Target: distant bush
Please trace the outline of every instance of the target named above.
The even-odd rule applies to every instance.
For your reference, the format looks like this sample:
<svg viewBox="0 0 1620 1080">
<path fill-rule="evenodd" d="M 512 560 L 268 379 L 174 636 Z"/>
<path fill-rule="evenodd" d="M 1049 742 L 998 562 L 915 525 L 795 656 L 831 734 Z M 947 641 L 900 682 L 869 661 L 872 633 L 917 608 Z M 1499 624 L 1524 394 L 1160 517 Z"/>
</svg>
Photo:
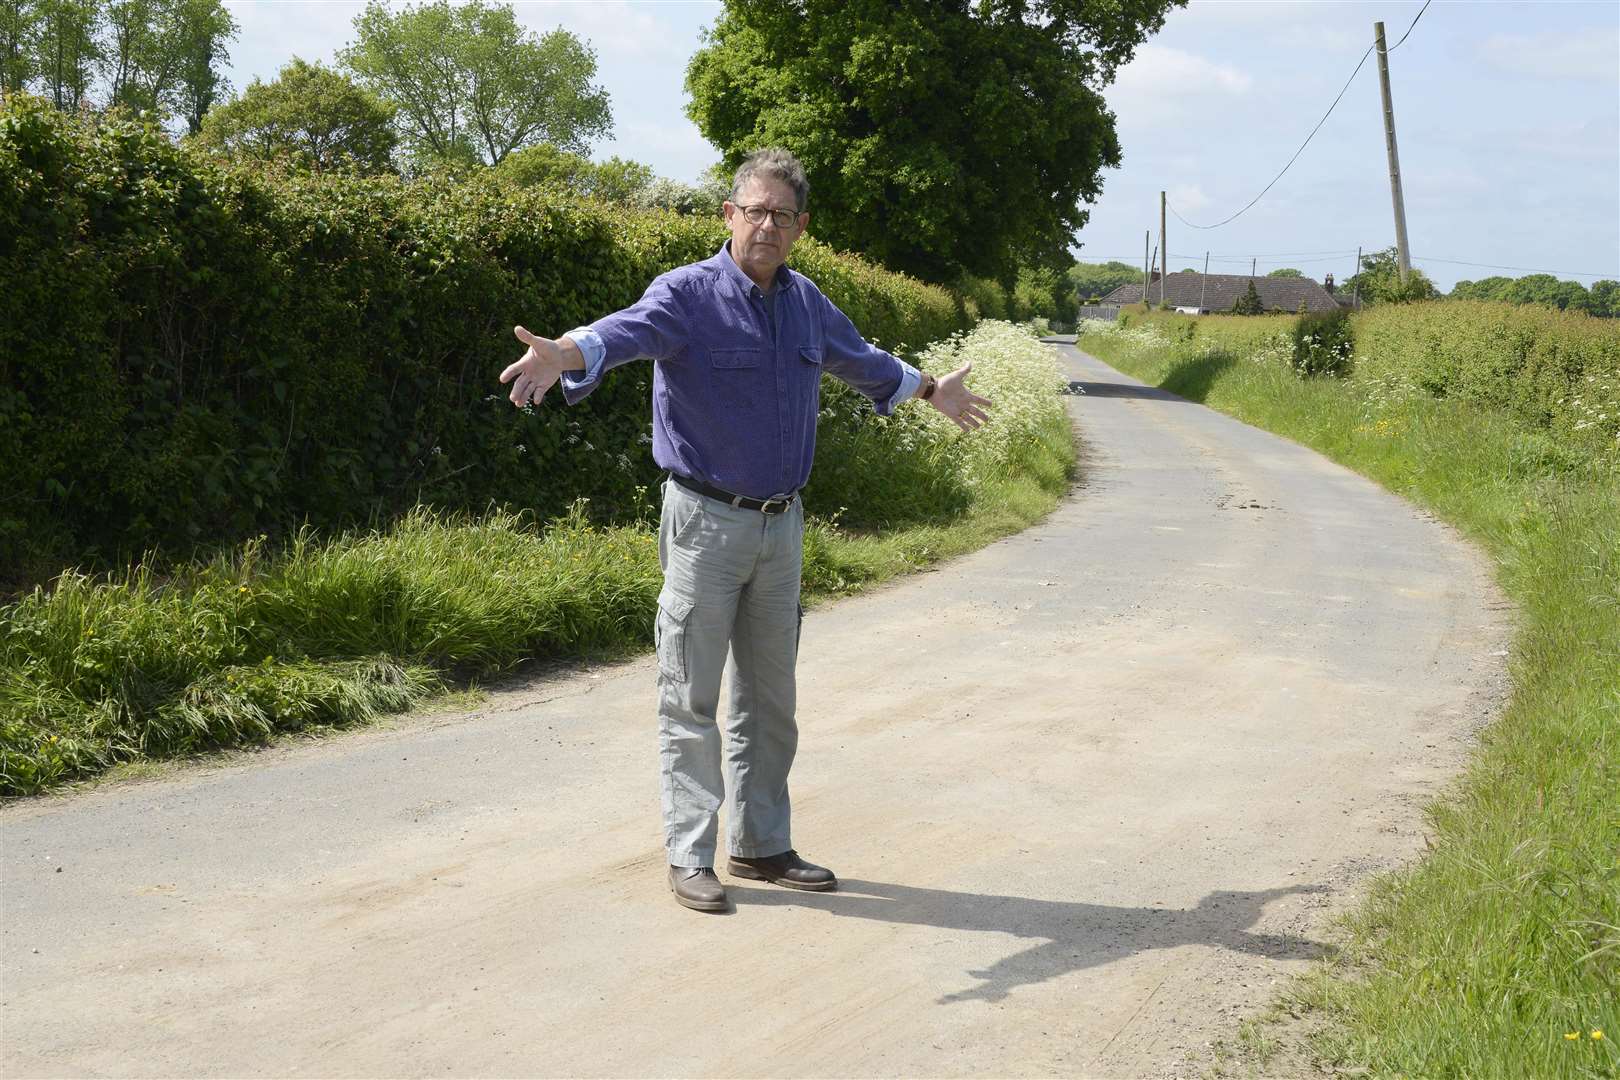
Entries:
<svg viewBox="0 0 1620 1080">
<path fill-rule="evenodd" d="M 1320 376 L 1342 376 L 1349 373 L 1354 351 L 1354 341 L 1349 311 L 1343 308 L 1322 312 L 1310 312 L 1300 315 L 1295 322 L 1292 331 L 1293 344 L 1291 365 L 1295 373 L 1303 377 Z"/>
</svg>

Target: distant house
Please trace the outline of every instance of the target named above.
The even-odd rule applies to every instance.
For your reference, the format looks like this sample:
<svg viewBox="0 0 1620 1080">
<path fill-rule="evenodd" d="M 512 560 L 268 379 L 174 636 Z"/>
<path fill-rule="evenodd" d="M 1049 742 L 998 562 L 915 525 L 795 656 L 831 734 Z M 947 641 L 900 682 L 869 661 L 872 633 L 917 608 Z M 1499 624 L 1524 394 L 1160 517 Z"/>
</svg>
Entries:
<svg viewBox="0 0 1620 1080">
<path fill-rule="evenodd" d="M 1163 302 L 1181 313 L 1196 314 L 1229 312 L 1237 300 L 1246 293 L 1249 283 L 1253 281 L 1263 307 L 1268 312 L 1297 313 L 1303 303 L 1306 311 L 1330 311 L 1349 304 L 1349 298 L 1335 296 L 1331 274 L 1323 284 L 1306 277 L 1251 277 L 1247 275 L 1205 275 L 1190 270 L 1167 275 L 1163 280 Z M 1117 308 L 1142 302 L 1142 286 L 1139 282 L 1120 286 L 1100 300 L 1102 305 Z M 1156 307 L 1160 302 L 1160 277 L 1156 271 L 1148 288 L 1148 302 Z"/>
</svg>

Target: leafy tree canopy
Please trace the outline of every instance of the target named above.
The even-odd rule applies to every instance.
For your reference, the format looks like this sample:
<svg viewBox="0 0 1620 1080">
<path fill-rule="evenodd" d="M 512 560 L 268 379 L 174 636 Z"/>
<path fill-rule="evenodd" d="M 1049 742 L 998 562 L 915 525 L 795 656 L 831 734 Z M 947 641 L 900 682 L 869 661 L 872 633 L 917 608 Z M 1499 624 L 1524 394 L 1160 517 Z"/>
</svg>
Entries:
<svg viewBox="0 0 1620 1080">
<path fill-rule="evenodd" d="M 1400 280 L 1397 248 L 1392 246 L 1380 251 L 1363 254 L 1360 272 L 1350 278 L 1339 287 L 1340 292 L 1355 292 L 1363 303 L 1370 304 L 1408 302 L 1435 299 L 1441 294 L 1423 272 L 1415 268 L 1410 269 L 1407 283 L 1403 286 Z"/>
<path fill-rule="evenodd" d="M 476 0 L 454 6 L 443 0 L 395 11 L 377 0 L 354 20 L 359 39 L 340 53 L 340 59 L 367 88 L 398 107 L 400 134 L 412 156 L 425 162 L 498 164 L 517 149 L 543 142 L 577 153 L 612 128 L 607 93 L 591 81 L 596 75 L 596 56 L 587 44 L 560 27 L 541 36 L 521 28 L 510 5 Z"/>
<path fill-rule="evenodd" d="M 1089 215 L 1078 207 L 1100 195 L 1102 169 L 1121 163 L 1114 119 L 1100 93 L 1138 46 L 1182 0 L 798 0 L 727 0 L 723 13 L 688 67 L 689 114 L 733 168 L 751 149 L 781 145 L 803 160 L 812 184 L 812 230 L 835 246 L 851 248 L 930 281 L 955 281 L 970 273 L 1012 282 L 1020 265 L 1066 268 L 1070 243 Z"/>
<path fill-rule="evenodd" d="M 72 110 L 88 104 L 123 107 L 152 112 L 162 119 L 183 118 L 192 134 L 198 131 L 203 114 L 229 90 L 223 75 L 228 43 L 236 39 L 240 28 L 220 0 L 0 0 L 0 89 L 12 92 L 32 89 L 60 109 Z"/>
<path fill-rule="evenodd" d="M 86 101 L 94 75 L 102 60 L 103 14 L 98 0 L 39 0 L 32 9 L 35 21 L 31 24 L 34 55 L 32 63 L 23 61 L 18 70 L 32 72 L 35 89 L 61 110 L 76 110 Z"/>
<path fill-rule="evenodd" d="M 236 38 L 239 28 L 220 0 L 111 0 L 104 9 L 105 40 L 100 49 L 102 70 L 109 88 L 109 104 L 150 111 L 163 116 L 184 116 L 192 133 L 199 129 L 202 116 L 227 87 L 220 69 L 225 58 L 225 44 Z"/>
<path fill-rule="evenodd" d="M 1077 263 L 1068 269 L 1068 276 L 1079 298 L 1101 297 L 1105 296 L 1121 285 L 1140 282 L 1143 276 L 1142 269 L 1122 262 L 1112 261 L 1103 264 Z"/>
<path fill-rule="evenodd" d="M 496 175 L 521 187 L 544 186 L 614 203 L 629 204 L 656 179 L 654 171 L 648 165 L 614 156 L 605 162 L 595 163 L 585 157 L 542 142 L 512 153 L 496 166 Z"/>
<path fill-rule="evenodd" d="M 395 109 L 339 72 L 294 58 L 270 84 L 255 80 L 237 100 L 208 111 L 197 140 L 200 145 L 231 155 L 263 160 L 288 160 L 317 171 L 340 169 L 371 173 L 389 171 L 397 139 L 394 131 Z"/>
<path fill-rule="evenodd" d="M 1279 268 L 1269 272 L 1267 277 L 1286 278 L 1302 278 L 1304 275 L 1300 270 L 1292 268 Z"/>
<path fill-rule="evenodd" d="M 1494 275 L 1479 281 L 1459 280 L 1448 295 L 1449 299 L 1493 300 L 1519 304 L 1535 304 L 1569 310 L 1583 311 L 1599 317 L 1620 317 L 1620 308 L 1616 308 L 1616 290 L 1620 288 L 1615 281 L 1605 279 L 1594 282 L 1590 289 L 1578 282 L 1561 280 L 1550 274 L 1532 274 L 1517 279 Z"/>
</svg>

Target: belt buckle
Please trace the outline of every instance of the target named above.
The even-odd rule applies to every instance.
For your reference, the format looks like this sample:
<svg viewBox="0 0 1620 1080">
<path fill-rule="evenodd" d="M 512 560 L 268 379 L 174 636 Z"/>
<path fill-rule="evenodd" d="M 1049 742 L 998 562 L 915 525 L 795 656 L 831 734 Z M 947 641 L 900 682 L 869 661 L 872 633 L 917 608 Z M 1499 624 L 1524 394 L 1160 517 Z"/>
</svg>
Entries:
<svg viewBox="0 0 1620 1080">
<path fill-rule="evenodd" d="M 760 508 L 761 512 L 768 515 L 775 515 L 784 512 L 791 504 L 791 499 L 770 498 L 763 501 Z"/>
</svg>

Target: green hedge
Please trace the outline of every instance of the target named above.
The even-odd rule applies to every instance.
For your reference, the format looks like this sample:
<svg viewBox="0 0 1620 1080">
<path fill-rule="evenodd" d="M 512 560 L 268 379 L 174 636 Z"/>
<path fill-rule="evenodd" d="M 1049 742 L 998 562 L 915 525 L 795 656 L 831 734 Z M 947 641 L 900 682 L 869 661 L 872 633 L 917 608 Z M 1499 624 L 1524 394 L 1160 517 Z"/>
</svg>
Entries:
<svg viewBox="0 0 1620 1080">
<path fill-rule="evenodd" d="M 1449 301 L 1375 307 L 1355 318 L 1357 365 L 1360 376 L 1411 386 L 1433 396 L 1455 398 L 1510 411 L 1520 419 L 1580 445 L 1597 442 L 1610 450 L 1620 450 L 1620 325 L 1581 313 L 1487 301 Z"/>
<path fill-rule="evenodd" d="M 553 517 L 582 495 L 603 518 L 629 511 L 656 474 L 648 449 L 650 368 L 620 371 L 580 407 L 514 411 L 494 379 L 518 354 L 512 323 L 555 334 L 628 304 L 662 270 L 713 254 L 725 237 L 719 222 L 606 207 L 493 183 L 268 175 L 224 168 L 178 147 L 153 127 L 122 119 L 80 122 L 23 95 L 0 106 L 0 587 L 26 584 L 69 565 L 111 567 L 153 548 L 174 558 L 306 523 L 325 530 L 386 522 L 419 503 L 447 510 L 511 507 Z M 967 315 L 956 297 L 805 240 L 794 259 L 868 335 L 893 349 L 917 347 L 966 327 Z"/>
</svg>

